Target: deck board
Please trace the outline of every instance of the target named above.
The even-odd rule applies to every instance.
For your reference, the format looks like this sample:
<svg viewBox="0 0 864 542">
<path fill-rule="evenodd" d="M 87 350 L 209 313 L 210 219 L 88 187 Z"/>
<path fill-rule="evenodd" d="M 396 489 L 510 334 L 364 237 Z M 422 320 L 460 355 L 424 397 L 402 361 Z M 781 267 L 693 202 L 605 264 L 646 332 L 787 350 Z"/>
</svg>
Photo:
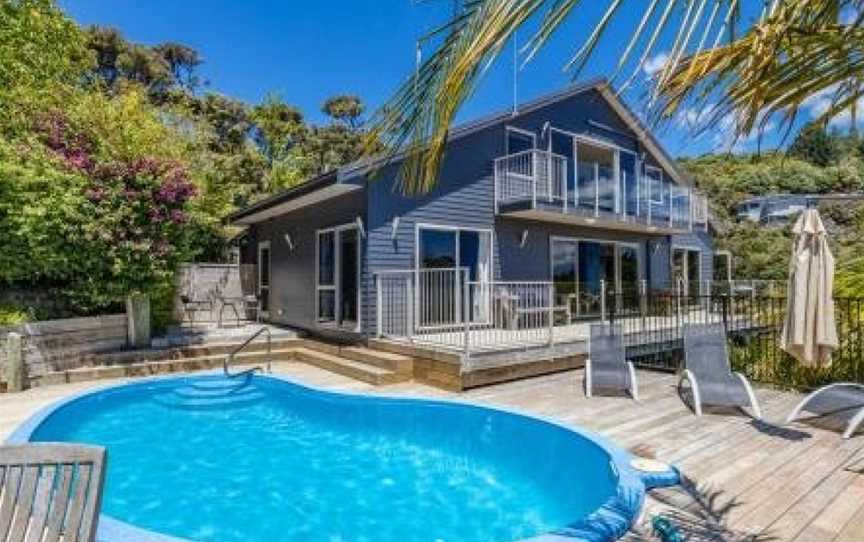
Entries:
<svg viewBox="0 0 864 542">
<path fill-rule="evenodd" d="M 327 388 L 366 393 L 457 398 L 537 414 L 603 434 L 626 449 L 638 446 L 654 452 L 661 460 L 674 462 L 686 477 L 684 485 L 650 492 L 642 519 L 623 540 L 627 542 L 658 542 L 650 532 L 650 519 L 656 514 L 665 513 L 692 542 L 776 541 L 781 542 L 864 542 L 864 434 L 844 441 L 839 434 L 804 422 L 785 427 L 781 422 L 800 398 L 797 394 L 762 388 L 755 390 L 763 406 L 764 422 L 757 422 L 737 411 L 715 411 L 698 418 L 678 399 L 674 375 L 639 370 L 640 402 L 626 397 L 585 397 L 582 391 L 582 371 L 570 371 L 475 389 L 457 395 L 411 382 L 376 388 L 310 366 L 294 363 L 278 363 L 275 370 L 300 381 Z M 0 395 L 0 440 L 31 413 L 56 399 L 86 388 L 101 386 L 105 382 L 49 386 L 14 395 Z"/>
</svg>

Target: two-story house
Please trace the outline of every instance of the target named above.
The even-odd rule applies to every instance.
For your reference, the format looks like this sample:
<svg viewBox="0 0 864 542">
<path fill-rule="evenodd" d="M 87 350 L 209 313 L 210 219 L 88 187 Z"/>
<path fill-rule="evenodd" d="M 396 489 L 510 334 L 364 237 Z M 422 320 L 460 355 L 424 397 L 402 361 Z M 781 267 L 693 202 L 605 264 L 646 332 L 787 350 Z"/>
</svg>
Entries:
<svg viewBox="0 0 864 542">
<path fill-rule="evenodd" d="M 712 275 L 713 250 L 705 198 L 696 194 L 685 175 L 605 81 L 599 80 L 571 87 L 503 112 L 451 129 L 438 185 L 428 194 L 406 198 L 399 190 L 400 157 L 383 164 L 368 160 L 350 164 L 254 204 L 231 215 L 231 224 L 249 226 L 240 262 L 257 264 L 258 288 L 265 320 L 343 339 L 404 341 L 459 353 L 464 358 L 492 351 L 537 348 L 584 340 L 584 322 L 603 317 L 608 292 L 681 287 L 696 293 Z"/>
</svg>

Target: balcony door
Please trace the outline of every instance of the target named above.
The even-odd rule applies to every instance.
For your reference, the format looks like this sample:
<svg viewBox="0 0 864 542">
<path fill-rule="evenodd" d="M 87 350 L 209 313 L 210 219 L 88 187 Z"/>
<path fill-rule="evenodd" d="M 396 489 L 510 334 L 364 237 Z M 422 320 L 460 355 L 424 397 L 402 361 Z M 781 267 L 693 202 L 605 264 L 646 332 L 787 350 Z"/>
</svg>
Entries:
<svg viewBox="0 0 864 542">
<path fill-rule="evenodd" d="M 680 287 L 682 293 L 686 295 L 695 296 L 700 294 L 701 276 L 701 252 L 693 249 L 679 248 L 673 248 L 672 254 L 671 271 L 673 282 L 673 286 L 676 290 Z"/>
<path fill-rule="evenodd" d="M 359 332 L 360 326 L 359 299 L 360 267 L 360 234 L 355 224 L 317 231 L 316 300 L 316 319 L 319 325 L 332 326 Z"/>
</svg>

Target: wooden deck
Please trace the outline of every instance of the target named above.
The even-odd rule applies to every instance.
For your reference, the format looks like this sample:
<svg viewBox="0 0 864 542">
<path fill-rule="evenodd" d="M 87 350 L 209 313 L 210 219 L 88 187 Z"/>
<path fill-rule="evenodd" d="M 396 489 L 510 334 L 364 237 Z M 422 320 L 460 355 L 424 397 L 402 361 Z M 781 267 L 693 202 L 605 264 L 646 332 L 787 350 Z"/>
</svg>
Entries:
<svg viewBox="0 0 864 542">
<path fill-rule="evenodd" d="M 462 399 L 509 407 L 558 419 L 564 423 L 585 427 L 606 435 L 623 447 L 649 449 L 660 459 L 677 464 L 687 478 L 684 487 L 652 491 L 641 524 L 623 539 L 628 542 L 656 540 L 644 526 L 655 513 L 666 513 L 692 541 L 864 542 L 864 435 L 845 441 L 837 433 L 801 422 L 787 428 L 778 425 L 800 396 L 768 389 L 756 389 L 767 421 L 758 423 L 734 411 L 712 412 L 700 418 L 693 416 L 676 395 L 674 376 L 659 373 L 639 372 L 641 402 L 619 397 L 585 398 L 581 390 L 581 371 L 571 371 L 477 389 L 456 395 Z M 425 396 L 449 396 L 453 394 L 411 382 L 376 388 L 299 363 L 283 363 L 274 368 L 278 372 L 317 386 L 364 393 L 407 394 Z M 103 385 L 105 382 L 48 386 L 17 394 L 0 395 L 0 439 L 4 438 L 15 426 L 40 407 L 81 389 Z"/>
</svg>

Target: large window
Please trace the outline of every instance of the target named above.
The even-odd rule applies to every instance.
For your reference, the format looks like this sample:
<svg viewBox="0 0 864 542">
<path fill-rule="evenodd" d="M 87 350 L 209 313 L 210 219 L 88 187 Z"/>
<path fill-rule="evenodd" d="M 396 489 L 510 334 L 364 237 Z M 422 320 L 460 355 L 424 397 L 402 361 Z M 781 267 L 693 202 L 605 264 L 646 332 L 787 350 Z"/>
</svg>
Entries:
<svg viewBox="0 0 864 542">
<path fill-rule="evenodd" d="M 441 326 L 446 327 L 463 321 L 463 296 L 470 296 L 469 308 L 471 321 L 484 321 L 488 314 L 488 296 L 491 277 L 492 247 L 492 234 L 488 231 L 443 227 L 425 226 L 418 229 L 418 258 L 417 262 L 418 288 L 417 320 L 421 326 L 430 327 Z M 472 284 L 466 284 L 465 278 Z"/>
<path fill-rule="evenodd" d="M 317 288 L 318 322 L 323 323 L 334 322 L 336 317 L 336 265 L 335 261 L 336 247 L 336 230 L 318 232 L 318 255 Z"/>
<path fill-rule="evenodd" d="M 701 278 L 701 252 L 695 249 L 679 248 L 674 248 L 672 252 L 672 258 L 671 267 L 673 282 L 673 288 L 677 289 L 681 288 L 681 293 L 694 296 L 700 294 Z"/>
<path fill-rule="evenodd" d="M 261 315 L 265 317 L 269 315 L 269 298 L 270 288 L 271 258 L 270 245 L 269 241 L 262 241 L 258 247 L 258 293 L 260 304 Z"/>
</svg>

